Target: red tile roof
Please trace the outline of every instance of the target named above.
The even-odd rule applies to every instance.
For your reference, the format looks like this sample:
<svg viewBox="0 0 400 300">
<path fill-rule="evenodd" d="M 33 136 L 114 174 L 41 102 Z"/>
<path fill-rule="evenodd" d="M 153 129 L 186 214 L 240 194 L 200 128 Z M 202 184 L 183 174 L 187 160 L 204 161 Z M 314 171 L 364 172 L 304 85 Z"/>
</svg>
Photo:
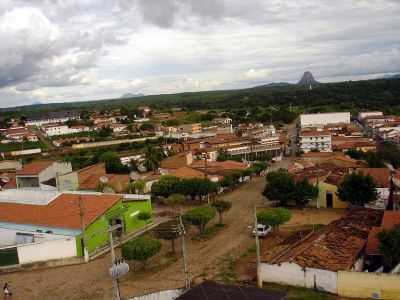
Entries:
<svg viewBox="0 0 400 300">
<path fill-rule="evenodd" d="M 365 175 L 369 175 L 373 178 L 376 183 L 378 188 L 389 188 L 390 186 L 390 170 L 387 168 L 358 168 L 357 171 L 364 174 Z"/>
<path fill-rule="evenodd" d="M 27 164 L 22 167 L 22 169 L 17 171 L 17 176 L 20 175 L 37 175 L 44 170 L 54 163 L 54 161 L 48 161 L 42 160 L 44 161 L 38 161 Z"/>
<path fill-rule="evenodd" d="M 379 244 L 378 235 L 382 230 L 382 228 L 380 227 L 373 227 L 369 234 L 366 246 L 365 253 L 368 255 L 380 255 L 379 250 Z"/>
<path fill-rule="evenodd" d="M 116 195 L 88 195 L 66 194 L 62 194 L 46 206 L 8 203 L 0 203 L 0 221 L 21 224 L 28 224 L 60 228 L 81 229 L 79 201 L 81 196 L 82 205 L 84 212 L 84 222 L 86 226 L 92 223 L 120 200 L 122 196 Z"/>
<path fill-rule="evenodd" d="M 185 167 L 183 167 L 176 169 L 170 173 L 172 175 L 181 178 L 201 178 L 201 179 L 205 178 L 205 173 L 199 170 L 193 169 L 194 168 L 183 166 Z"/>
<path fill-rule="evenodd" d="M 166 169 L 177 169 L 181 167 L 189 165 L 188 164 L 187 157 L 188 153 L 187 152 L 183 152 L 173 156 L 168 157 L 161 161 L 161 168 Z"/>
<path fill-rule="evenodd" d="M 385 211 L 384 214 L 381 227 L 385 230 L 389 230 L 393 228 L 395 226 L 400 224 L 400 211 Z"/>
</svg>

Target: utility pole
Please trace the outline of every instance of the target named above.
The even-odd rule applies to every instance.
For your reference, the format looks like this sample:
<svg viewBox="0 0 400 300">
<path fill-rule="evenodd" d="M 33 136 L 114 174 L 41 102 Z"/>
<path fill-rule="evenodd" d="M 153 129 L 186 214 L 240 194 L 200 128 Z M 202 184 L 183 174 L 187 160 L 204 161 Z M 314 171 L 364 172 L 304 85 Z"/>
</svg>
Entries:
<svg viewBox="0 0 400 300">
<path fill-rule="evenodd" d="M 85 263 L 89 261 L 89 256 L 86 243 L 85 232 L 85 228 L 84 213 L 85 215 L 82 199 L 82 195 L 79 194 L 79 209 L 80 221 L 82 236 L 82 249 L 84 256 Z"/>
<path fill-rule="evenodd" d="M 254 209 L 254 213 L 255 231 L 256 250 L 257 260 L 257 267 L 256 265 L 257 271 L 257 286 L 258 288 L 262 288 L 261 269 L 261 264 L 260 247 L 260 243 L 258 233 L 258 229 L 257 212 L 257 208 L 255 205 Z"/>
<path fill-rule="evenodd" d="M 113 267 L 116 263 L 115 253 L 114 246 L 113 236 L 112 231 L 117 228 L 113 228 L 110 224 L 109 226 L 109 234 L 110 244 L 111 262 L 111 266 Z M 118 279 L 113 278 L 112 280 L 113 286 L 114 296 L 113 294 L 113 299 L 118 300 L 120 300 L 121 299 L 120 294 L 119 284 Z"/>
<path fill-rule="evenodd" d="M 188 290 L 190 287 L 190 277 L 187 265 L 186 249 L 185 238 L 185 231 L 182 219 L 182 215 L 180 212 L 179 216 L 179 220 L 181 239 L 182 250 L 183 262 L 183 266 L 185 278 L 185 288 Z"/>
</svg>

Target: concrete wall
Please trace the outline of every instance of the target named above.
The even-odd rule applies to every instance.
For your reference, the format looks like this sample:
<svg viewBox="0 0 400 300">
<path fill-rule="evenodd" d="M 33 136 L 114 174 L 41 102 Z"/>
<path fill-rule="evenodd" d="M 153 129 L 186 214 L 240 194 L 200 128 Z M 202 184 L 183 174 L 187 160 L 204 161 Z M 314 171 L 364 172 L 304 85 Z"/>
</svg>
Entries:
<svg viewBox="0 0 400 300">
<path fill-rule="evenodd" d="M 83 149 L 97 147 L 101 147 L 115 145 L 127 143 L 142 142 L 146 140 L 152 140 L 160 138 L 156 136 L 152 136 L 150 137 L 131 139 L 115 140 L 111 141 L 107 141 L 88 143 L 75 144 L 71 146 L 74 149 Z"/>
<path fill-rule="evenodd" d="M 60 191 L 75 191 L 79 190 L 79 180 L 78 173 L 76 172 L 71 172 L 66 174 L 58 176 L 58 187 Z"/>
<path fill-rule="evenodd" d="M 177 298 L 182 294 L 182 290 L 180 289 L 175 289 L 177 290 L 172 290 L 162 291 L 145 295 L 133 297 L 134 298 L 128 298 L 128 300 L 173 300 Z"/>
<path fill-rule="evenodd" d="M 301 114 L 300 117 L 300 121 L 301 127 L 306 127 L 320 125 L 324 125 L 338 123 L 345 123 L 349 124 L 350 122 L 350 112 L 338 112 L 336 113 L 328 113 L 306 114 Z"/>
<path fill-rule="evenodd" d="M 74 237 L 69 237 L 67 238 L 59 239 L 45 242 L 41 243 L 37 243 L 18 246 L 17 251 L 18 251 L 19 263 L 22 264 L 58 259 L 73 257 L 77 255 L 76 241 Z"/>
<path fill-rule="evenodd" d="M 310 288 L 316 288 L 321 291 L 324 291 L 336 294 L 337 292 L 337 273 L 335 272 L 319 269 L 307 268 L 303 268 L 295 263 L 290 263 L 286 262 L 281 264 L 273 264 L 261 263 L 261 277 L 263 282 L 269 282 L 289 285 Z"/>
<path fill-rule="evenodd" d="M 337 286 L 339 295 L 344 297 L 367 298 L 373 298 L 375 295 L 375 299 L 400 299 L 400 276 L 396 274 L 373 273 L 338 271 L 338 281 Z"/>
<path fill-rule="evenodd" d="M 0 247 L 11 246 L 17 245 L 17 233 L 24 234 L 33 235 L 34 242 L 43 242 L 52 240 L 56 240 L 62 238 L 66 238 L 67 236 L 58 235 L 54 234 L 50 234 L 43 232 L 42 233 L 16 229 L 6 228 L 0 228 Z"/>
<path fill-rule="evenodd" d="M 331 193 L 333 198 L 333 208 L 341 209 L 349 207 L 348 206 L 348 202 L 342 201 L 337 195 L 337 186 L 333 185 L 323 182 L 319 182 L 318 186 L 319 190 L 317 202 L 319 202 L 319 208 L 327 208 L 327 203 L 326 199 L 327 197 L 327 193 Z M 316 205 L 318 208 L 318 203 Z"/>
<path fill-rule="evenodd" d="M 11 151 L 10 154 L 11 156 L 15 156 L 26 155 L 36 154 L 41 153 L 41 148 L 37 148 L 33 149 L 23 150 Z"/>
</svg>

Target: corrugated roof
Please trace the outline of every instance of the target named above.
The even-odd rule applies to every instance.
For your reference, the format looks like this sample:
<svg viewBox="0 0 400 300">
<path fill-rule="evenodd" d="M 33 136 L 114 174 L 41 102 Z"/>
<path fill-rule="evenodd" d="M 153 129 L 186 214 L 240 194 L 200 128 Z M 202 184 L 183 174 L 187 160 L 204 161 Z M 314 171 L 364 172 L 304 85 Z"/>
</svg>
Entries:
<svg viewBox="0 0 400 300">
<path fill-rule="evenodd" d="M 0 221 L 19 224 L 26 224 L 60 228 L 81 229 L 79 200 L 81 199 L 84 212 L 84 223 L 87 226 L 93 222 L 121 199 L 120 195 L 94 195 L 62 194 L 47 205 L 43 206 L 35 205 L 7 203 L 0 203 Z"/>
<path fill-rule="evenodd" d="M 337 220 L 309 235 L 302 241 L 293 245 L 288 245 L 289 248 L 271 259 L 269 259 L 269 263 L 277 264 L 287 262 L 293 262 L 303 267 L 317 268 L 334 271 L 343 270 L 350 270 L 353 266 L 356 260 L 363 248 L 367 240 L 369 232 L 372 228 L 380 223 L 382 216 L 382 211 L 366 209 L 354 209 L 349 211 L 347 215 Z"/>
<path fill-rule="evenodd" d="M 177 298 L 175 300 L 281 300 L 285 299 L 286 293 L 282 292 L 274 291 L 270 291 L 263 289 L 247 286 L 243 286 L 229 285 L 206 281 L 201 284 L 194 287 Z"/>
</svg>

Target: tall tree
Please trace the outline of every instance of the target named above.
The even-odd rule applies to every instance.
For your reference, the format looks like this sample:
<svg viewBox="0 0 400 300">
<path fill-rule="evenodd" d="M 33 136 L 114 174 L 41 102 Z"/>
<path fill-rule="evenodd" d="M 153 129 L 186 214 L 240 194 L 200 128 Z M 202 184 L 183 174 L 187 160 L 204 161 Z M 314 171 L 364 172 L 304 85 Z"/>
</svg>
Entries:
<svg viewBox="0 0 400 300">
<path fill-rule="evenodd" d="M 361 173 L 354 172 L 346 175 L 343 180 L 338 187 L 337 195 L 341 200 L 349 202 L 354 205 L 360 206 L 364 206 L 364 204 L 368 203 L 377 199 L 378 194 L 377 190 L 376 185 L 372 177 L 368 175 L 364 175 Z"/>
<path fill-rule="evenodd" d="M 266 185 L 263 194 L 267 198 L 272 201 L 279 201 L 280 205 L 285 206 L 295 199 L 296 186 L 294 178 L 286 170 L 280 169 L 281 170 L 271 172 L 267 174 L 266 179 Z"/>
<path fill-rule="evenodd" d="M 304 178 L 304 179 L 298 182 L 296 182 L 295 187 L 296 190 L 294 195 L 296 206 L 303 208 L 304 207 L 313 199 L 315 199 L 318 195 L 318 187 L 315 186 L 309 183 L 307 178 Z"/>
<path fill-rule="evenodd" d="M 279 228 L 279 226 L 287 222 L 291 219 L 291 211 L 285 208 L 271 208 L 273 209 L 268 209 L 261 211 L 257 213 L 257 219 L 258 223 L 265 225 L 268 225 L 274 228 Z"/>
<path fill-rule="evenodd" d="M 378 234 L 379 246 L 379 252 L 384 256 L 385 269 L 389 271 L 390 270 L 400 263 L 400 226 L 396 226 L 388 231 L 383 231 Z"/>
<path fill-rule="evenodd" d="M 232 205 L 232 203 L 228 201 L 222 200 L 214 200 L 211 205 L 216 209 L 219 215 L 219 224 L 222 225 L 223 223 L 223 214 L 227 211 L 231 209 Z"/>
<path fill-rule="evenodd" d="M 194 208 L 183 215 L 183 219 L 187 222 L 194 226 L 198 228 L 200 234 L 203 234 L 205 230 L 206 226 L 209 221 L 215 217 L 216 212 L 215 208 L 207 205 L 206 205 Z"/>
<path fill-rule="evenodd" d="M 159 240 L 146 237 L 139 237 L 128 242 L 123 245 L 122 250 L 122 255 L 125 259 L 130 260 L 135 260 L 141 262 L 143 266 L 143 269 L 146 269 L 147 262 L 149 258 L 150 258 L 159 252 L 161 248 L 161 244 Z"/>
</svg>

